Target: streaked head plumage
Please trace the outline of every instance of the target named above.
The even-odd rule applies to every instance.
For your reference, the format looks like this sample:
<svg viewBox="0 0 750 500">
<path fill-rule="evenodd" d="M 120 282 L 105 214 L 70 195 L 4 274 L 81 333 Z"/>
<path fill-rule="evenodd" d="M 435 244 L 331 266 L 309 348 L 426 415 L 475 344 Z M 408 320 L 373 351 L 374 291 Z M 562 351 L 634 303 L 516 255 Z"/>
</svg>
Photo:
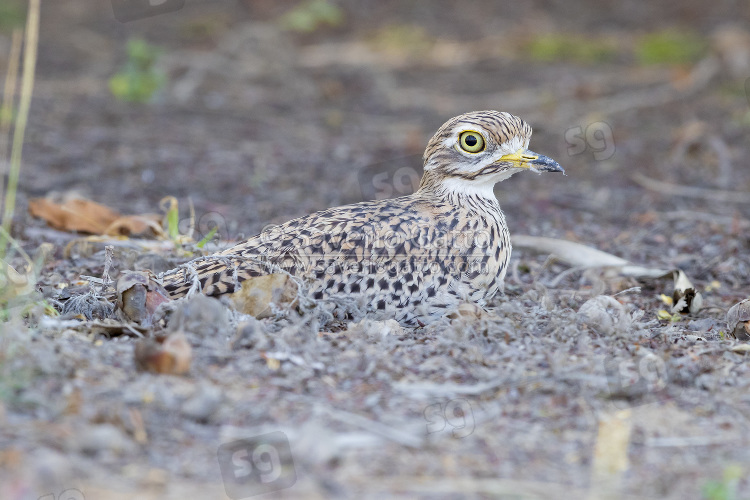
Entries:
<svg viewBox="0 0 750 500">
<path fill-rule="evenodd" d="M 520 118 L 509 113 L 491 110 L 470 112 L 452 118 L 440 127 L 428 143 L 423 157 L 424 161 L 425 178 L 434 182 L 447 182 L 451 185 L 480 185 L 485 191 L 496 183 L 524 169 L 548 171 L 562 171 L 561 167 L 551 159 L 527 150 L 532 133 L 532 127 Z"/>
</svg>

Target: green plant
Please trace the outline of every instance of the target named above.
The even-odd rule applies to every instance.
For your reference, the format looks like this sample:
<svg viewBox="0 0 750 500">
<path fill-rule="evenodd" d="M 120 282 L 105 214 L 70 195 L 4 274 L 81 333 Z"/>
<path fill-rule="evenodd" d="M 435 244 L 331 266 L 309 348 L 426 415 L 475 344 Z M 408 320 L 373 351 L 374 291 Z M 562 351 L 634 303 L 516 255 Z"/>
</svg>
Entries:
<svg viewBox="0 0 750 500">
<path fill-rule="evenodd" d="M 10 348 L 8 351 L 0 352 L 0 400 L 6 404 L 18 404 L 17 398 L 17 394 L 20 390 L 30 386 L 35 374 L 35 370 L 31 367 L 27 366 L 12 366 L 10 359 L 14 354 Z"/>
<path fill-rule="evenodd" d="M 377 48 L 381 50 L 402 53 L 407 53 L 415 55 L 428 51 L 434 44 L 434 40 L 428 34 L 423 27 L 415 25 L 399 24 L 393 24 L 384 26 L 377 31 L 372 38 L 372 44 Z"/>
<path fill-rule="evenodd" d="M 724 469 L 722 480 L 712 480 L 705 483 L 702 488 L 702 496 L 707 500 L 734 500 L 737 496 L 737 484 L 739 480 L 743 475 L 743 469 L 738 465 L 730 465 Z"/>
<path fill-rule="evenodd" d="M 11 121 L 14 128 L 11 150 L 7 186 L 3 186 L 4 204 L 2 223 L 0 227 L 0 286 L 0 321 L 9 320 L 12 312 L 19 310 L 23 316 L 36 305 L 43 304 L 40 297 L 33 290 L 37 270 L 41 267 L 41 263 L 35 264 L 11 236 L 10 231 L 11 222 L 15 212 L 16 196 L 21 167 L 21 158 L 33 87 L 37 55 L 40 9 L 40 0 L 29 0 L 29 10 L 26 22 L 20 97 L 16 114 Z M 12 92 L 8 92 L 8 86 L 15 88 L 15 83 L 18 64 L 15 60 L 20 54 L 20 34 L 14 34 L 5 92 L 2 105 L 6 119 L 0 131 L 5 134 L 9 133 L 10 125 L 7 110 L 12 108 Z M 19 273 L 5 261 L 11 250 L 26 259 L 27 269 L 25 274 Z M 3 147 L 0 163 L 5 161 L 5 148 Z"/>
<path fill-rule="evenodd" d="M 117 99 L 129 102 L 149 102 L 155 94 L 166 83 L 166 77 L 156 69 L 156 63 L 161 52 L 159 48 L 140 39 L 132 39 L 127 42 L 126 50 L 128 58 L 123 68 L 110 79 L 109 84 L 110 91 Z"/>
<path fill-rule="evenodd" d="M 5 200 L 2 222 L 3 232 L 0 236 L 0 258 L 4 257 L 7 249 L 11 221 L 14 214 L 17 189 L 20 172 L 23 145 L 33 88 L 37 56 L 39 25 L 40 0 L 29 0 L 29 13 L 25 33 L 25 44 L 23 56 L 23 69 L 21 81 L 21 94 L 15 119 L 7 186 L 5 186 L 4 196 Z M 10 104 L 4 101 L 3 108 L 7 109 Z M 13 68 L 13 63 L 10 63 L 9 69 Z M 10 78 L 8 78 L 5 85 L 9 84 Z M 0 158 L 0 162 L 4 162 L 5 158 Z"/>
<path fill-rule="evenodd" d="M 0 31 L 7 31 L 24 26 L 26 19 L 26 10 L 24 6 L 25 2 L 17 0 L 0 0 Z"/>
<path fill-rule="evenodd" d="M 636 43 L 635 52 L 636 59 L 642 64 L 691 64 L 703 57 L 708 48 L 707 42 L 697 34 L 688 31 L 666 30 L 642 36 Z"/>
<path fill-rule="evenodd" d="M 199 249 L 202 249 L 207 243 L 213 239 L 218 230 L 218 225 L 217 227 L 213 227 L 204 238 L 199 241 L 196 245 Z"/>
<path fill-rule="evenodd" d="M 591 37 L 575 34 L 545 34 L 533 39 L 524 48 L 531 59 L 547 62 L 558 61 L 566 61 L 587 64 L 605 62 L 613 59 L 617 54 L 617 46 L 612 40 L 602 37 Z"/>
<path fill-rule="evenodd" d="M 288 30 L 303 33 L 311 33 L 325 25 L 334 27 L 340 25 L 344 19 L 343 11 L 336 5 L 326 0 L 307 0 L 302 2 L 284 14 L 279 20 L 282 27 Z"/>
</svg>

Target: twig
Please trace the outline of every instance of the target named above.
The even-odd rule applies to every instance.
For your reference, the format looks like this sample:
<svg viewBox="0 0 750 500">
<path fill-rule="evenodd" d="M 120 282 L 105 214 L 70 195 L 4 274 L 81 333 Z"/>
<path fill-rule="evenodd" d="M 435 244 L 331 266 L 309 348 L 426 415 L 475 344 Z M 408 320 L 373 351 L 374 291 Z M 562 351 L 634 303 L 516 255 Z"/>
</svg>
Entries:
<svg viewBox="0 0 750 500">
<path fill-rule="evenodd" d="M 739 229 L 745 229 L 750 228 L 750 220 L 734 216 L 724 216 L 716 214 L 704 212 L 699 212 L 686 210 L 659 213 L 658 215 L 667 219 L 667 220 L 682 219 L 705 222 L 730 226 Z"/>
<path fill-rule="evenodd" d="M 385 438 L 408 447 L 419 448 L 423 445 L 423 439 L 419 436 L 394 428 L 380 422 L 350 412 L 322 405 L 318 407 L 332 417 L 338 420 L 378 434 Z"/>
<path fill-rule="evenodd" d="M 565 278 L 570 275 L 578 272 L 585 271 L 588 267 L 577 266 L 568 269 L 559 273 L 556 277 L 549 281 L 546 285 L 551 288 L 556 288 L 560 283 Z"/>
<path fill-rule="evenodd" d="M 418 394 L 426 396 L 439 396 L 446 397 L 458 395 L 475 396 L 480 396 L 487 392 L 496 390 L 501 387 L 509 388 L 525 386 L 543 381 L 542 377 L 532 377 L 523 379 L 499 379 L 491 381 L 468 385 L 462 384 L 428 383 L 398 383 L 394 385 L 394 388 L 402 392 L 406 392 L 412 395 Z"/>
<path fill-rule="evenodd" d="M 637 293 L 637 294 L 641 293 L 641 287 L 635 286 L 637 287 L 632 287 L 614 294 L 613 296 L 615 297 L 621 295 L 629 293 Z"/>
<path fill-rule="evenodd" d="M 634 182 L 647 189 L 667 195 L 688 197 L 701 199 L 718 202 L 743 204 L 750 203 L 750 194 L 742 192 L 712 189 L 674 184 L 650 178 L 636 171 L 631 177 Z"/>
<path fill-rule="evenodd" d="M 736 443 L 739 437 L 734 435 L 724 436 L 709 436 L 690 436 L 686 437 L 678 436 L 670 437 L 648 438 L 645 442 L 645 446 L 650 447 L 678 447 L 707 446 Z"/>
<path fill-rule="evenodd" d="M 114 245 L 106 245 L 105 248 L 105 256 L 104 267 L 102 275 L 102 281 L 105 286 L 112 282 L 109 274 L 114 254 Z"/>
<path fill-rule="evenodd" d="M 688 85 L 681 89 L 676 89 L 672 82 L 665 83 L 652 89 L 640 89 L 630 92 L 624 92 L 611 97 L 592 100 L 587 103 L 587 107 L 595 112 L 599 116 L 605 116 L 626 111 L 630 111 L 641 108 L 650 108 L 663 105 L 685 98 L 706 87 L 710 82 L 720 71 L 719 61 L 712 55 L 695 64 L 687 80 Z M 584 116 L 581 121 L 587 121 Z"/>
</svg>

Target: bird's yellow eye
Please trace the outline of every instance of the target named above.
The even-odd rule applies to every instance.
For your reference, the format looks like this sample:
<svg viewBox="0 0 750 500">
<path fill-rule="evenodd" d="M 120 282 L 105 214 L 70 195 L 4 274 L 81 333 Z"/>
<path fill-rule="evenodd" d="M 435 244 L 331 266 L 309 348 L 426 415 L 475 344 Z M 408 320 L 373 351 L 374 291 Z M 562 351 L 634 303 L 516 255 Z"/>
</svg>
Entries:
<svg viewBox="0 0 750 500">
<path fill-rule="evenodd" d="M 480 133 L 473 131 L 463 131 L 459 137 L 459 146 L 465 151 L 471 153 L 479 153 L 485 149 L 485 142 L 483 137 Z"/>
</svg>

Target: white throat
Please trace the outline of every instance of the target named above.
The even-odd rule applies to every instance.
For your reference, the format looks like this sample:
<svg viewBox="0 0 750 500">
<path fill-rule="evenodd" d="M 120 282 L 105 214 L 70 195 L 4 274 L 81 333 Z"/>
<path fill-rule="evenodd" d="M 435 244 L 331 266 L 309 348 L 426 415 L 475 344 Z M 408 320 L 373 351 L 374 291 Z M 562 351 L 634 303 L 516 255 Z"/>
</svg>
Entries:
<svg viewBox="0 0 750 500">
<path fill-rule="evenodd" d="M 450 177 L 441 181 L 440 186 L 445 193 L 467 196 L 485 198 L 497 203 L 497 199 L 494 193 L 494 186 L 495 184 L 512 176 L 517 171 L 513 169 L 491 177 L 486 180 L 469 180 L 456 177 Z"/>
</svg>

